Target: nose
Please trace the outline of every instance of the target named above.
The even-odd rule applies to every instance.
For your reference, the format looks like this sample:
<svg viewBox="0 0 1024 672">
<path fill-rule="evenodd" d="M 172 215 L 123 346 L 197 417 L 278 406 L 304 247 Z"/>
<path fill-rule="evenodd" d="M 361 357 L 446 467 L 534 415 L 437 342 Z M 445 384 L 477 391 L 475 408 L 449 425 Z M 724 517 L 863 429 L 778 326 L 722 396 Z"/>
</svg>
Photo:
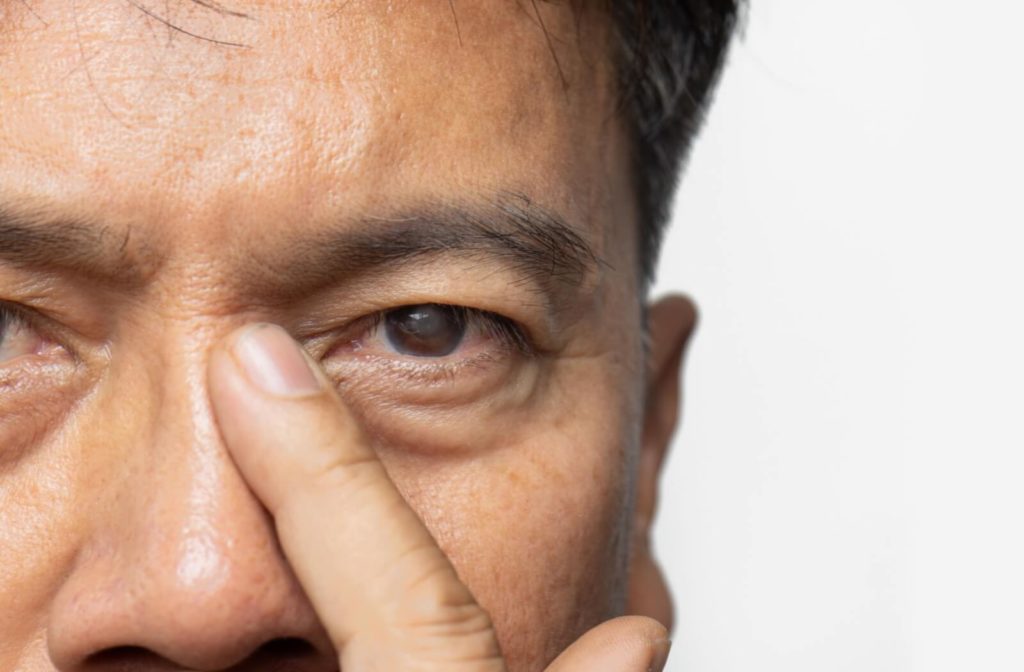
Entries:
<svg viewBox="0 0 1024 672">
<path fill-rule="evenodd" d="M 205 386 L 184 382 L 173 395 L 165 377 L 146 401 L 109 394 L 120 424 L 100 409 L 93 415 L 105 418 L 83 433 L 83 451 L 105 439 L 107 453 L 114 452 L 121 458 L 106 463 L 104 473 L 83 476 L 79 501 L 90 503 L 92 525 L 69 574 L 54 596 L 47 633 L 49 655 L 54 666 L 63 672 L 101 672 L 117 670 L 293 670 L 297 672 L 326 672 L 337 669 L 337 660 L 313 610 L 278 546 L 271 519 L 240 477 L 220 441 L 205 399 Z"/>
</svg>

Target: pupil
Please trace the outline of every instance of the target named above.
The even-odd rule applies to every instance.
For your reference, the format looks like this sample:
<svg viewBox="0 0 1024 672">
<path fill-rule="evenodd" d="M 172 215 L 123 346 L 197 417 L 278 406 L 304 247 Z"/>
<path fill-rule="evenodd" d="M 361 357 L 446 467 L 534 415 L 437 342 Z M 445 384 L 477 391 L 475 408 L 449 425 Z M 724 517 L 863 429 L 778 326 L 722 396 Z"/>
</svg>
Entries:
<svg viewBox="0 0 1024 672">
<path fill-rule="evenodd" d="M 435 304 L 425 304 L 405 307 L 388 312 L 385 318 L 385 332 L 390 345 L 399 353 L 422 357 L 443 357 L 454 351 L 462 341 L 466 328 L 465 321 L 460 313 L 454 307 Z"/>
</svg>

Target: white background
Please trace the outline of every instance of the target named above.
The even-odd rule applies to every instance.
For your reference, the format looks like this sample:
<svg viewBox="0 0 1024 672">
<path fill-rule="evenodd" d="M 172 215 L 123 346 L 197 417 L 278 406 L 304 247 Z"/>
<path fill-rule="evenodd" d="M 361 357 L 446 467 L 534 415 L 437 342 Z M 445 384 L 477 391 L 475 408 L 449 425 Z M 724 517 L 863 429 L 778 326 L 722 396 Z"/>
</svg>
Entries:
<svg viewBox="0 0 1024 672">
<path fill-rule="evenodd" d="M 667 470 L 656 544 L 676 593 L 678 620 L 670 669 L 679 672 L 1024 670 L 1024 143 L 1024 3 L 1014 0 L 753 0 L 744 37 L 737 43 L 709 121 L 684 179 L 657 289 L 692 294 L 703 315 L 686 371 L 684 423 Z"/>
</svg>

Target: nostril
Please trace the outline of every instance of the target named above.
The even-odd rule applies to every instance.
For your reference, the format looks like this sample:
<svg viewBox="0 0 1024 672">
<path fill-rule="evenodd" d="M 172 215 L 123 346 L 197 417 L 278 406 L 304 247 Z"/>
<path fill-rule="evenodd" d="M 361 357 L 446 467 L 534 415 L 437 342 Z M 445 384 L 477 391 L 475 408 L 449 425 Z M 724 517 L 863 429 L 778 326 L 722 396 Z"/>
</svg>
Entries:
<svg viewBox="0 0 1024 672">
<path fill-rule="evenodd" d="M 142 669 L 153 670 L 165 669 L 170 670 L 175 668 L 166 660 L 143 647 L 133 646 L 121 646 L 110 648 L 90 655 L 85 662 L 84 669 L 99 669 L 117 672 Z"/>
<path fill-rule="evenodd" d="M 262 645 L 253 655 L 252 659 L 279 661 L 312 657 L 316 655 L 316 651 L 312 644 L 301 638 L 277 638 Z"/>
<path fill-rule="evenodd" d="M 278 638 L 265 643 L 248 658 L 236 667 L 231 668 L 231 672 L 258 670 L 268 672 L 338 672 L 337 661 L 320 655 L 312 644 L 302 638 Z"/>
<path fill-rule="evenodd" d="M 143 647 L 133 646 L 120 646 L 110 648 L 91 655 L 85 662 L 84 669 L 94 669 L 112 672 L 133 672 L 140 669 L 153 670 L 180 670 L 179 666 Z M 274 639 L 263 644 L 237 667 L 247 669 L 257 669 L 280 670 L 291 669 L 287 664 L 317 658 L 316 649 L 312 644 L 301 638 L 290 637 Z"/>
</svg>

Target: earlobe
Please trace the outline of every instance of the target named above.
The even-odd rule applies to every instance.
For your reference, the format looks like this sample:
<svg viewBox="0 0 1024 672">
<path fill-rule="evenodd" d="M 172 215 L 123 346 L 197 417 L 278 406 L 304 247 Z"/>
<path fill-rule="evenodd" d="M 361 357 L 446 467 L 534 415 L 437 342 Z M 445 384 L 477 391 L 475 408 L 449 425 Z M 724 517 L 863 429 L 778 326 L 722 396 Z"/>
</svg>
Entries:
<svg viewBox="0 0 1024 672">
<path fill-rule="evenodd" d="M 697 321 L 696 307 L 688 298 L 676 295 L 663 298 L 649 308 L 648 321 L 650 344 L 648 354 L 647 382 L 643 434 L 636 474 L 636 492 L 627 608 L 629 613 L 653 617 L 671 629 L 673 618 L 672 602 L 666 582 L 650 547 L 651 524 L 656 512 L 659 476 L 678 421 L 680 404 L 680 377 L 686 348 Z"/>
</svg>

